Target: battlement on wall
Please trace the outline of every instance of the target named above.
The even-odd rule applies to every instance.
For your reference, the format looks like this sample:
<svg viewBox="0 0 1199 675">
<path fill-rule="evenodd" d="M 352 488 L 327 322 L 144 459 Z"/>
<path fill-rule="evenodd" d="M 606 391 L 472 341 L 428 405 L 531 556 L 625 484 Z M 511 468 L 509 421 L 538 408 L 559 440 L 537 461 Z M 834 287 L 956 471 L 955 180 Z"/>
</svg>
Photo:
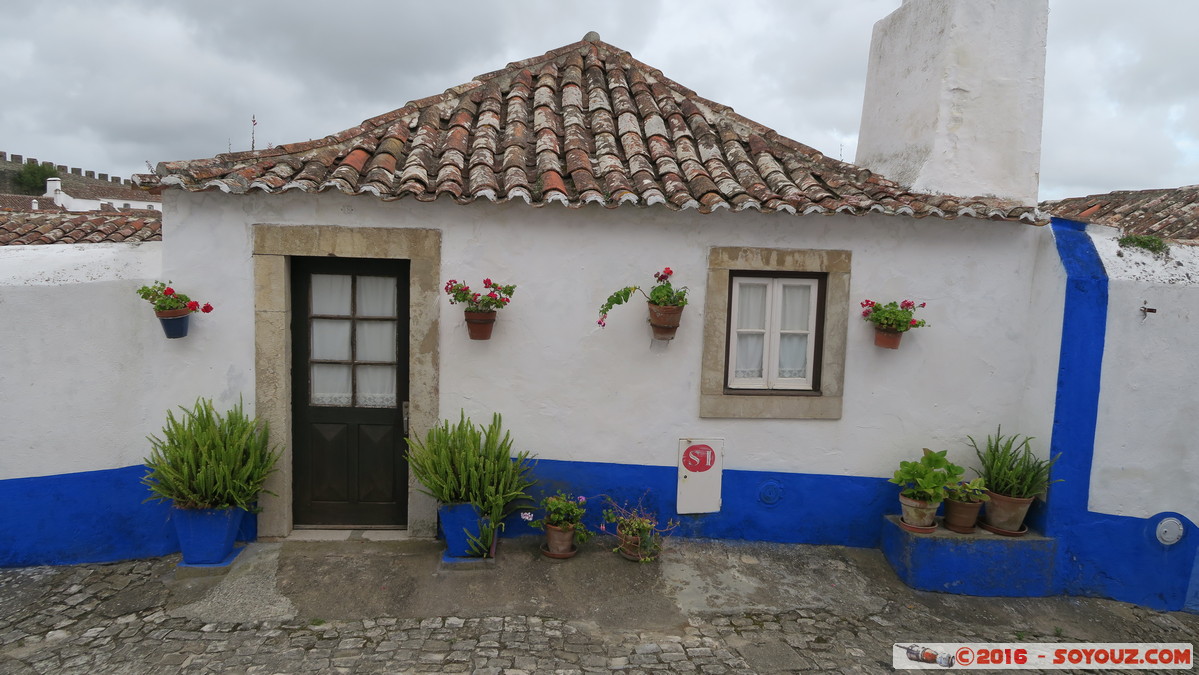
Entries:
<svg viewBox="0 0 1199 675">
<path fill-rule="evenodd" d="M 53 166 L 59 172 L 60 176 L 74 176 L 99 181 L 108 182 L 118 185 L 132 187 L 132 183 L 130 179 L 89 170 L 41 161 L 35 158 L 28 158 L 18 154 L 9 154 L 4 151 L 0 151 L 0 163 L 5 162 L 19 165 L 28 164 Z"/>
</svg>

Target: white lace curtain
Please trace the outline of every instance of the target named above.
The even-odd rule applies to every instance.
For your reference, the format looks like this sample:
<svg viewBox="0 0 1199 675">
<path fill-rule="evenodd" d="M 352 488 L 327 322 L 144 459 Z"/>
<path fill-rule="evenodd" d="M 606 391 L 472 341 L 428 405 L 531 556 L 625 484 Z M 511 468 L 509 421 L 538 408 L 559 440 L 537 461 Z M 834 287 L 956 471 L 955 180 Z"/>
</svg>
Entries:
<svg viewBox="0 0 1199 675">
<path fill-rule="evenodd" d="M 343 364 L 311 363 L 311 402 L 316 405 L 372 407 L 394 407 L 396 403 L 396 323 L 395 319 L 396 278 L 359 276 L 355 282 L 351 275 L 313 275 L 311 287 L 312 314 L 327 317 L 311 320 L 311 359 L 353 362 Z M 361 320 L 368 317 L 393 317 L 392 320 Z M 363 366 L 362 362 L 387 362 Z M 357 301 L 351 304 L 352 293 Z"/>
<path fill-rule="evenodd" d="M 771 284 L 771 280 L 763 279 L 761 283 L 742 280 L 737 286 L 737 314 L 735 327 L 737 331 L 734 378 L 762 379 L 767 366 L 767 341 L 772 333 L 778 333 L 777 378 L 803 378 L 807 376 L 807 354 L 808 350 L 811 292 L 810 285 Z"/>
</svg>

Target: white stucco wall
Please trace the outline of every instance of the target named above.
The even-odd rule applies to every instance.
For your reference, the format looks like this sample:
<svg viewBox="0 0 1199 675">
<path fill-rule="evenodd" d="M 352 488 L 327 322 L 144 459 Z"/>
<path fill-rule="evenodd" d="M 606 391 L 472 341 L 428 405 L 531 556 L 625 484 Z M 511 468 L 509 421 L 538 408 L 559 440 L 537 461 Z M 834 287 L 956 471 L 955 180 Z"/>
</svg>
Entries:
<svg viewBox="0 0 1199 675">
<path fill-rule="evenodd" d="M 1048 12 L 1048 0 L 905 0 L 902 6 L 874 25 L 856 162 L 917 191 L 959 195 L 991 195 L 1037 204 Z"/>
<path fill-rule="evenodd" d="M 1132 248 L 1119 249 L 1115 241 L 1119 233 L 1107 228 L 1090 227 L 1089 232 L 1109 276 L 1109 301 L 1094 460 L 1091 478 L 1090 509 L 1097 512 L 1145 518 L 1167 510 L 1181 513 L 1194 521 L 1199 520 L 1199 493 L 1194 486 L 1199 474 L 1199 454 L 1196 450 L 1199 414 L 1199 386 L 1195 385 L 1194 355 L 1199 353 L 1199 247 L 1172 245 L 1168 258 Z M 1142 313 L 1142 306 L 1156 309 L 1155 313 Z"/>
<path fill-rule="evenodd" d="M 135 289 L 159 276 L 162 248 L 159 243 L 0 247 L 0 361 L 0 405 L 5 421 L 0 464 L 0 479 L 29 477 L 105 469 L 139 464 L 148 450 L 144 436 L 160 429 L 163 413 L 176 399 L 179 384 L 208 366 L 196 366 L 194 338 L 167 341 L 147 304 L 135 295 Z M 203 332 L 201 321 L 193 322 L 194 334 Z"/>
<path fill-rule="evenodd" d="M 971 459 L 964 444 L 965 434 L 984 435 L 996 426 L 1048 438 L 1053 398 L 1052 377 L 1028 356 L 1030 339 L 1045 340 L 1045 328 L 1026 312 L 1032 297 L 1062 290 L 1038 287 L 1030 270 L 1050 239 L 1049 231 L 1027 225 L 984 221 L 839 216 L 799 218 L 785 214 L 672 212 L 661 208 L 534 209 L 523 204 L 382 203 L 374 198 L 301 194 L 236 196 L 169 192 L 164 275 L 179 279 L 203 279 L 220 311 L 207 317 L 202 370 L 210 390 L 252 394 L 254 359 L 250 223 L 435 228 L 443 231 L 442 279 L 455 278 L 477 284 L 485 277 L 519 286 L 511 306 L 502 311 L 490 342 L 468 341 L 460 307 L 440 302 L 441 417 L 455 417 L 461 408 L 479 422 L 499 410 L 518 445 L 548 459 L 675 465 L 679 437 L 725 438 L 725 468 L 888 477 L 900 460 L 917 456 L 922 447 L 948 448 L 959 461 Z M 855 318 L 849 326 L 843 419 L 830 421 L 699 419 L 698 396 L 707 251 L 712 245 L 853 250 L 852 295 L 854 301 L 910 298 L 930 304 L 922 315 L 933 325 L 908 334 L 898 352 L 873 347 L 870 325 Z M 643 304 L 616 308 L 605 330 L 596 326 L 596 310 L 609 293 L 626 284 L 652 285 L 652 273 L 669 264 L 693 294 L 676 341 L 651 345 Z"/>
</svg>

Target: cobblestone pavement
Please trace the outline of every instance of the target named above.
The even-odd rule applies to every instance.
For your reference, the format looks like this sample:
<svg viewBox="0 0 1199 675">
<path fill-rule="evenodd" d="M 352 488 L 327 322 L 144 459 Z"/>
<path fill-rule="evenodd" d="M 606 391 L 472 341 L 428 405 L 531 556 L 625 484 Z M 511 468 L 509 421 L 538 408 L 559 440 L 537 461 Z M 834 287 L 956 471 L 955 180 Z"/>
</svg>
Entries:
<svg viewBox="0 0 1199 675">
<path fill-rule="evenodd" d="M 854 598 L 838 601 L 837 578 L 796 582 L 830 585 L 797 606 L 763 611 L 690 611 L 679 625 L 641 629 L 635 612 L 615 626 L 545 615 L 443 616 L 415 617 L 380 616 L 338 620 L 309 616 L 240 622 L 210 622 L 174 613 L 171 587 L 177 555 L 162 558 L 119 563 L 0 570 L 0 673 L 334 673 L 459 672 L 492 673 L 673 672 L 710 674 L 803 671 L 854 673 L 891 672 L 891 644 L 898 641 L 961 642 L 1191 642 L 1199 631 L 1199 616 L 1156 612 L 1121 603 L 1078 598 L 988 599 L 915 592 L 893 579 L 879 578 L 868 592 L 846 583 Z M 809 570 L 870 557 L 878 552 L 821 547 L 776 547 L 803 553 Z M 600 587 L 588 593 L 595 603 L 620 590 Z M 662 592 L 678 592 L 665 582 Z M 700 555 L 692 547 L 684 557 Z"/>
</svg>

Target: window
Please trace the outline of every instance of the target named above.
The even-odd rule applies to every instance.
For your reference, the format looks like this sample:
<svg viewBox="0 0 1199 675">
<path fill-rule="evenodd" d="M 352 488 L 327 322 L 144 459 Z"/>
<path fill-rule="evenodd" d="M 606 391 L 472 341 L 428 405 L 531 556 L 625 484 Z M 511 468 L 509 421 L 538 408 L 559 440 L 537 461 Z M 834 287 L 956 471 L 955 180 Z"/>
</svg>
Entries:
<svg viewBox="0 0 1199 675">
<path fill-rule="evenodd" d="M 821 338 L 819 329 L 823 312 L 822 283 L 823 274 L 791 277 L 767 277 L 734 272 L 730 286 L 727 372 L 726 387 L 734 389 L 759 390 L 818 390 Z"/>
<path fill-rule="evenodd" d="M 843 250 L 716 247 L 709 249 L 707 281 L 704 300 L 704 330 L 700 390 L 700 417 L 711 418 L 787 419 L 841 419 L 846 340 L 850 307 L 849 285 L 852 252 Z"/>
</svg>

